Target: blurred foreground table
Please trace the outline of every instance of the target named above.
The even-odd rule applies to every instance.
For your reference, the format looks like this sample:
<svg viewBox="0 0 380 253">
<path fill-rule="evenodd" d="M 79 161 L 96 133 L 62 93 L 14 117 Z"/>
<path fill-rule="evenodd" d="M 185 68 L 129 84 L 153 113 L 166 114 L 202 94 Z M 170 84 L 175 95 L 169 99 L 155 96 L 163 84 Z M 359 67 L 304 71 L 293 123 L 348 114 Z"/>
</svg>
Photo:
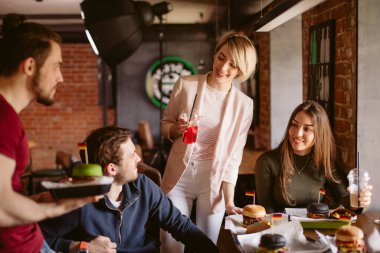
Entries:
<svg viewBox="0 0 380 253">
<path fill-rule="evenodd" d="M 380 232 L 380 225 L 374 223 L 374 221 L 380 219 L 380 211 L 368 211 L 363 214 L 358 215 L 358 218 L 356 222 L 351 224 L 358 227 L 362 229 L 364 234 L 367 246 L 368 244 L 368 240 L 375 231 Z M 239 249 L 239 243 L 235 235 L 230 232 L 230 230 L 225 230 L 223 225 L 221 230 L 218 242 L 218 246 L 221 253 L 242 253 Z M 312 240 L 317 240 L 317 236 L 314 229 L 304 229 L 304 235 L 308 238 Z M 334 235 L 336 229 L 323 229 L 318 231 L 326 235 Z"/>
</svg>

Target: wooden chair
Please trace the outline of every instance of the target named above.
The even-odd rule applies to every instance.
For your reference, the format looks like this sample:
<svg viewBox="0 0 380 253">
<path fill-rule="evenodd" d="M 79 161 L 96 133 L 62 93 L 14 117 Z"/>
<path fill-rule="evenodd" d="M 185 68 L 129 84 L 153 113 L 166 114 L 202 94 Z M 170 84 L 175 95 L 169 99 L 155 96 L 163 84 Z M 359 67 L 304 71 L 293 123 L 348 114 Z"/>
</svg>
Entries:
<svg viewBox="0 0 380 253">
<path fill-rule="evenodd" d="M 153 137 L 149 123 L 145 120 L 141 120 L 138 124 L 137 135 L 138 135 L 139 143 L 140 144 L 143 151 L 143 152 L 147 150 L 151 150 L 155 148 L 154 143 Z"/>
<path fill-rule="evenodd" d="M 161 181 L 161 176 L 160 172 L 156 169 L 142 162 L 139 162 L 137 166 L 138 172 L 143 174 L 147 176 L 148 177 L 160 187 Z"/>
<path fill-rule="evenodd" d="M 162 151 L 159 147 L 155 146 L 150 126 L 148 122 L 144 120 L 141 120 L 138 125 L 137 134 L 137 138 L 142 150 L 142 157 L 145 163 L 149 165 L 154 167 L 159 170 L 162 175 L 166 164 L 167 156 L 167 151 L 162 146 Z"/>
</svg>

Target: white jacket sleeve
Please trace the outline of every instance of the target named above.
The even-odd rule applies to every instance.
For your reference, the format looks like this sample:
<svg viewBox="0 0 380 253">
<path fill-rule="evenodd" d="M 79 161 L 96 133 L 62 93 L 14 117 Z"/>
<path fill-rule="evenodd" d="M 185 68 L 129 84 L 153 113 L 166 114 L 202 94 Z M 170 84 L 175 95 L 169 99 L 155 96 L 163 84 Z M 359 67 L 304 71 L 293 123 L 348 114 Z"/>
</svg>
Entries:
<svg viewBox="0 0 380 253">
<path fill-rule="evenodd" d="M 169 102 L 163 114 L 163 117 L 161 121 L 161 133 L 163 136 L 171 141 L 173 141 L 170 136 L 170 130 L 173 125 L 177 124 L 179 115 L 180 113 L 178 103 L 179 105 L 179 96 L 182 89 L 182 78 L 179 78 L 175 84 L 171 93 Z"/>
</svg>

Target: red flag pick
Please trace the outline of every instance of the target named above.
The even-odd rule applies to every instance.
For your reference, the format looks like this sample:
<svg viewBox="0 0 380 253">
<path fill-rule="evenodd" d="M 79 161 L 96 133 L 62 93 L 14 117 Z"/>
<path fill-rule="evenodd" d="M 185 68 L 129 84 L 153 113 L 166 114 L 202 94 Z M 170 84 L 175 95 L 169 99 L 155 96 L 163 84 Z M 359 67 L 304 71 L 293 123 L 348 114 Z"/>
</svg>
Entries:
<svg viewBox="0 0 380 253">
<path fill-rule="evenodd" d="M 88 164 L 88 158 L 87 147 L 86 143 L 78 143 L 78 147 L 79 151 L 84 150 L 85 154 L 85 163 Z"/>
<path fill-rule="evenodd" d="M 324 188 L 320 188 L 319 190 L 318 203 L 319 203 L 321 199 L 321 195 L 325 195 L 326 194 L 326 190 Z"/>
<path fill-rule="evenodd" d="M 253 198 L 253 205 L 255 205 L 255 191 L 246 191 L 245 194 L 247 196 L 252 196 Z"/>
</svg>

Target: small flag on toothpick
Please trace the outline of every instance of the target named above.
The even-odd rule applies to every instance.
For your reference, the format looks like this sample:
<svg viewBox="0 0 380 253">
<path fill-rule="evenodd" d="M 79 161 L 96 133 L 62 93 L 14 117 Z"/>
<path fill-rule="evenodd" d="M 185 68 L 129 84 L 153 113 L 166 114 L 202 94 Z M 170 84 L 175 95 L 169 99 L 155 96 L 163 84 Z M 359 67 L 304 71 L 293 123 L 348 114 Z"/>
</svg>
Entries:
<svg viewBox="0 0 380 253">
<path fill-rule="evenodd" d="M 278 220 L 282 220 L 283 215 L 280 213 L 273 213 L 271 218 L 272 220 L 271 219 L 271 223 L 274 227 L 275 224 L 274 223 L 275 220 L 280 221 Z M 273 231 L 272 232 L 273 234 Z"/>
<path fill-rule="evenodd" d="M 352 219 L 348 216 L 343 216 L 343 215 L 339 217 L 339 220 L 344 221 L 349 221 Z"/>
<path fill-rule="evenodd" d="M 253 191 L 246 191 L 245 194 L 247 196 L 254 196 L 255 194 L 255 192 Z"/>
<path fill-rule="evenodd" d="M 283 217 L 281 213 L 276 213 L 272 214 L 272 220 L 281 220 Z"/>
<path fill-rule="evenodd" d="M 321 195 L 325 195 L 326 194 L 326 190 L 324 188 L 320 188 L 319 191 L 318 203 L 319 203 L 321 199 Z"/>
<path fill-rule="evenodd" d="M 252 196 L 253 198 L 253 205 L 255 205 L 255 191 L 246 191 L 245 194 L 245 196 Z"/>
<path fill-rule="evenodd" d="M 85 150 L 87 148 L 86 143 L 78 143 L 78 146 L 79 150 Z"/>
<path fill-rule="evenodd" d="M 79 151 L 84 150 L 85 154 L 85 163 L 88 164 L 88 158 L 87 147 L 86 143 L 78 143 L 78 147 Z"/>
</svg>

